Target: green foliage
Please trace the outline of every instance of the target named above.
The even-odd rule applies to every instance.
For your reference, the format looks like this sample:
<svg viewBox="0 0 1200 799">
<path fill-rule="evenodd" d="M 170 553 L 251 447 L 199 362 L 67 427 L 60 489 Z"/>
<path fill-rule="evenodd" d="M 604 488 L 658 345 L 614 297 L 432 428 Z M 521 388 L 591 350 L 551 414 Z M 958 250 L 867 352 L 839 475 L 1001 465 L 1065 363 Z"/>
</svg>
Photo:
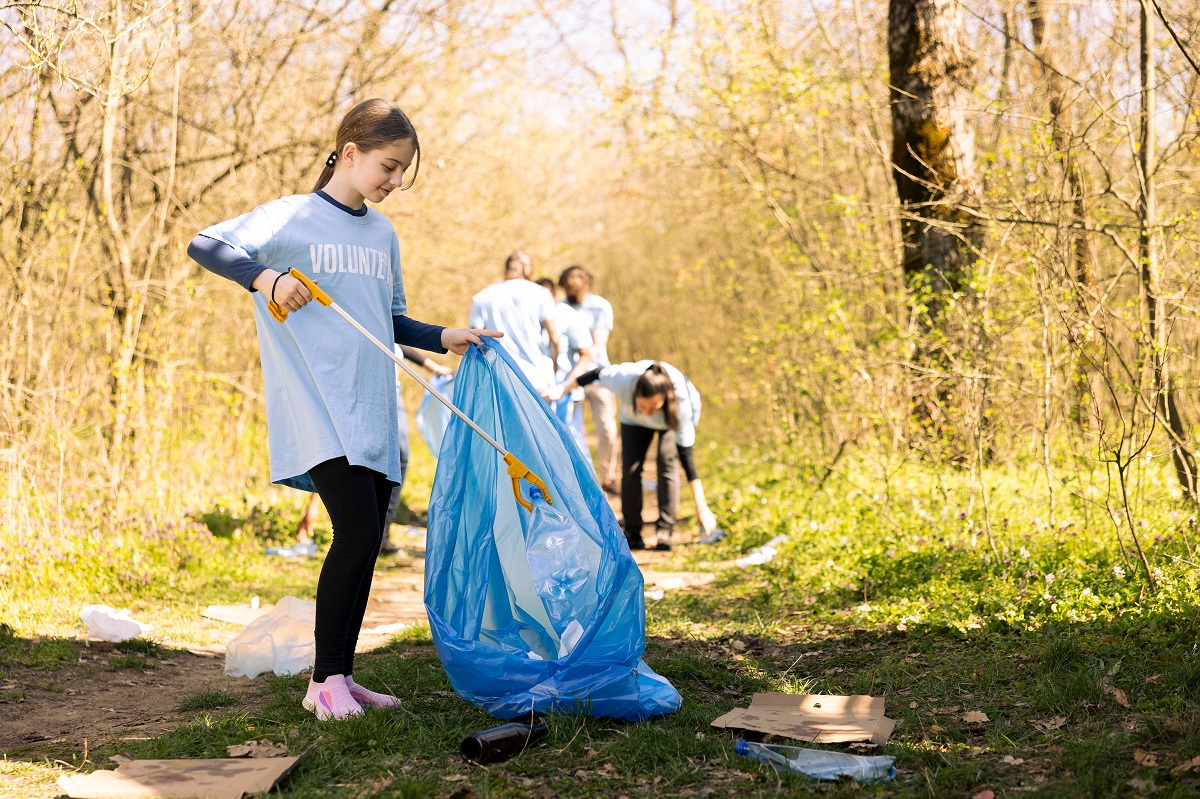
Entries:
<svg viewBox="0 0 1200 799">
<path fill-rule="evenodd" d="M 215 536 L 223 538 L 247 537 L 269 544 L 292 543 L 298 518 L 295 507 L 257 501 L 244 496 L 239 502 L 219 503 L 209 509 L 197 514 L 193 518 L 204 525 Z M 328 531 L 320 531 L 327 540 Z"/>
</svg>

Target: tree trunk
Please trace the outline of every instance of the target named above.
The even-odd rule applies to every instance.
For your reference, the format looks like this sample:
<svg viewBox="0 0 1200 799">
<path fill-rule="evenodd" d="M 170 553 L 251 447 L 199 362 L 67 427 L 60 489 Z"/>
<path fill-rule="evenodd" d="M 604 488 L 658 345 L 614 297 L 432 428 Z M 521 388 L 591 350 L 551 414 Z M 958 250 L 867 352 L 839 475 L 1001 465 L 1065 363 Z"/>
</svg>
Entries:
<svg viewBox="0 0 1200 799">
<path fill-rule="evenodd" d="M 1158 257 L 1159 224 L 1157 217 L 1156 182 L 1156 137 L 1155 110 L 1157 101 L 1154 55 L 1154 12 L 1150 6 L 1151 0 L 1140 0 L 1141 28 L 1140 77 L 1141 93 L 1139 164 L 1140 168 L 1139 237 L 1139 259 L 1141 266 L 1141 280 L 1147 316 L 1147 330 L 1151 355 L 1156 407 L 1171 439 L 1173 464 L 1182 489 L 1190 500 L 1197 502 L 1196 459 L 1187 444 L 1187 434 L 1176 404 L 1174 382 L 1167 363 L 1167 323 L 1161 285 L 1161 273 Z"/>
<path fill-rule="evenodd" d="M 958 0 L 890 0 L 888 37 L 893 133 L 893 171 L 902 208 L 903 271 L 912 291 L 925 309 L 923 315 L 926 329 L 937 326 L 946 295 L 966 287 L 983 239 L 983 230 L 973 210 L 981 196 L 980 179 L 975 163 L 974 129 L 968 113 L 973 103 L 973 70 L 975 58 L 964 39 L 961 7 Z"/>
<path fill-rule="evenodd" d="M 1057 44 L 1044 0 L 1027 0 L 1035 55 L 1036 72 L 1044 82 L 1050 117 L 1052 141 L 1062 165 L 1071 205 L 1071 226 L 1072 260 L 1074 267 L 1073 279 L 1081 286 L 1093 286 L 1095 282 L 1092 251 L 1086 228 L 1086 191 L 1083 173 L 1076 157 L 1073 144 L 1074 130 L 1074 116 L 1067 97 L 1065 79 L 1059 68 L 1056 55 Z"/>
</svg>

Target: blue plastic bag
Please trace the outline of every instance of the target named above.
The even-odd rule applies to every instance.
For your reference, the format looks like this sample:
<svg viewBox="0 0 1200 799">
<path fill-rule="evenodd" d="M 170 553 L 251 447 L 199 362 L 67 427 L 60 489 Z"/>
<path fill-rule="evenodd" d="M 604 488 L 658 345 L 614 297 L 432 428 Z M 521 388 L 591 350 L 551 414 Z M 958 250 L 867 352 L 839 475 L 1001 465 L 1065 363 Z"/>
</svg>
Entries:
<svg viewBox="0 0 1200 799">
<path fill-rule="evenodd" d="M 439 455 L 445 430 L 453 414 L 429 392 L 425 391 L 421 402 L 415 415 L 415 420 L 417 427 L 429 448 L 435 457 Z M 454 389 L 455 375 L 434 375 L 429 382 L 434 389 L 448 397 L 452 396 Z"/>
<path fill-rule="evenodd" d="M 457 374 L 454 403 L 471 419 L 545 481 L 552 503 L 547 503 L 523 481 L 521 491 L 534 503 L 532 514 L 518 505 L 501 455 L 455 417 L 446 428 L 430 500 L 426 560 L 425 601 L 433 637 L 450 682 L 459 695 L 504 720 L 534 712 L 577 712 L 636 721 L 678 710 L 682 698 L 672 685 L 641 661 L 645 643 L 643 579 L 594 474 L 566 427 L 540 398 L 506 352 L 489 344 L 469 350 Z"/>
</svg>

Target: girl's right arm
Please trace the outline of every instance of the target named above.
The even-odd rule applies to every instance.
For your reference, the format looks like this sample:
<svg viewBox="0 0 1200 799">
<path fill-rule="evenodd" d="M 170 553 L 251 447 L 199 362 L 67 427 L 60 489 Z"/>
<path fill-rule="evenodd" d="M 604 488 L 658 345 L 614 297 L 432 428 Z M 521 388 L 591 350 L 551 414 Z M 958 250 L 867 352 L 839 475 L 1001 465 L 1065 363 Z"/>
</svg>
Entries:
<svg viewBox="0 0 1200 799">
<path fill-rule="evenodd" d="M 289 311 L 299 310 L 311 300 L 311 295 L 300 281 L 263 265 L 227 243 L 199 233 L 193 240 L 187 250 L 189 256 L 207 270 L 235 282 L 249 290 L 262 292 Z"/>
</svg>

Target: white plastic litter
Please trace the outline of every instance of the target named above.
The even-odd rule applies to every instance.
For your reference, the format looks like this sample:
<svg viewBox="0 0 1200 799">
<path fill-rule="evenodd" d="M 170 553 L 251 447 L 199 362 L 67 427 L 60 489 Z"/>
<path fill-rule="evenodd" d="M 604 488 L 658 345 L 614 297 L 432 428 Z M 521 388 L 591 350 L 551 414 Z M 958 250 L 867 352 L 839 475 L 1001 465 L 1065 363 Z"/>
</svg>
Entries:
<svg viewBox="0 0 1200 799">
<path fill-rule="evenodd" d="M 400 632 L 408 628 L 411 625 L 401 622 L 394 622 L 360 630 L 362 635 L 375 635 L 392 634 Z"/>
<path fill-rule="evenodd" d="M 310 539 L 306 539 L 298 542 L 290 546 L 275 546 L 267 547 L 264 552 L 265 554 L 289 558 L 311 558 L 316 556 L 318 549 L 316 542 Z"/>
<path fill-rule="evenodd" d="M 665 595 L 665 590 L 661 588 L 644 591 L 644 596 L 646 599 L 657 600 L 663 599 Z"/>
<path fill-rule="evenodd" d="M 806 775 L 815 779 L 835 781 L 844 776 L 860 782 L 889 781 L 895 777 L 894 756 L 863 756 L 823 750 L 816 750 L 798 747 L 738 741 L 735 746 L 735 752 L 772 766 L 777 770 Z"/>
<path fill-rule="evenodd" d="M 153 627 L 133 620 L 125 609 L 117 610 L 108 605 L 84 605 L 79 614 L 81 619 L 87 627 L 90 638 L 117 643 L 135 638 L 153 629 Z"/>
<path fill-rule="evenodd" d="M 225 672 L 230 677 L 245 676 L 251 678 L 267 672 L 282 676 L 293 675 L 313 666 L 315 659 L 315 642 L 314 637 L 315 607 L 313 603 L 289 596 L 280 600 L 270 612 L 248 625 L 243 632 L 227 645 Z"/>
<path fill-rule="evenodd" d="M 744 556 L 735 561 L 736 565 L 740 568 L 764 564 L 773 560 L 777 553 L 777 546 L 789 540 L 789 535 L 778 535 L 763 545 L 749 552 Z"/>
</svg>

